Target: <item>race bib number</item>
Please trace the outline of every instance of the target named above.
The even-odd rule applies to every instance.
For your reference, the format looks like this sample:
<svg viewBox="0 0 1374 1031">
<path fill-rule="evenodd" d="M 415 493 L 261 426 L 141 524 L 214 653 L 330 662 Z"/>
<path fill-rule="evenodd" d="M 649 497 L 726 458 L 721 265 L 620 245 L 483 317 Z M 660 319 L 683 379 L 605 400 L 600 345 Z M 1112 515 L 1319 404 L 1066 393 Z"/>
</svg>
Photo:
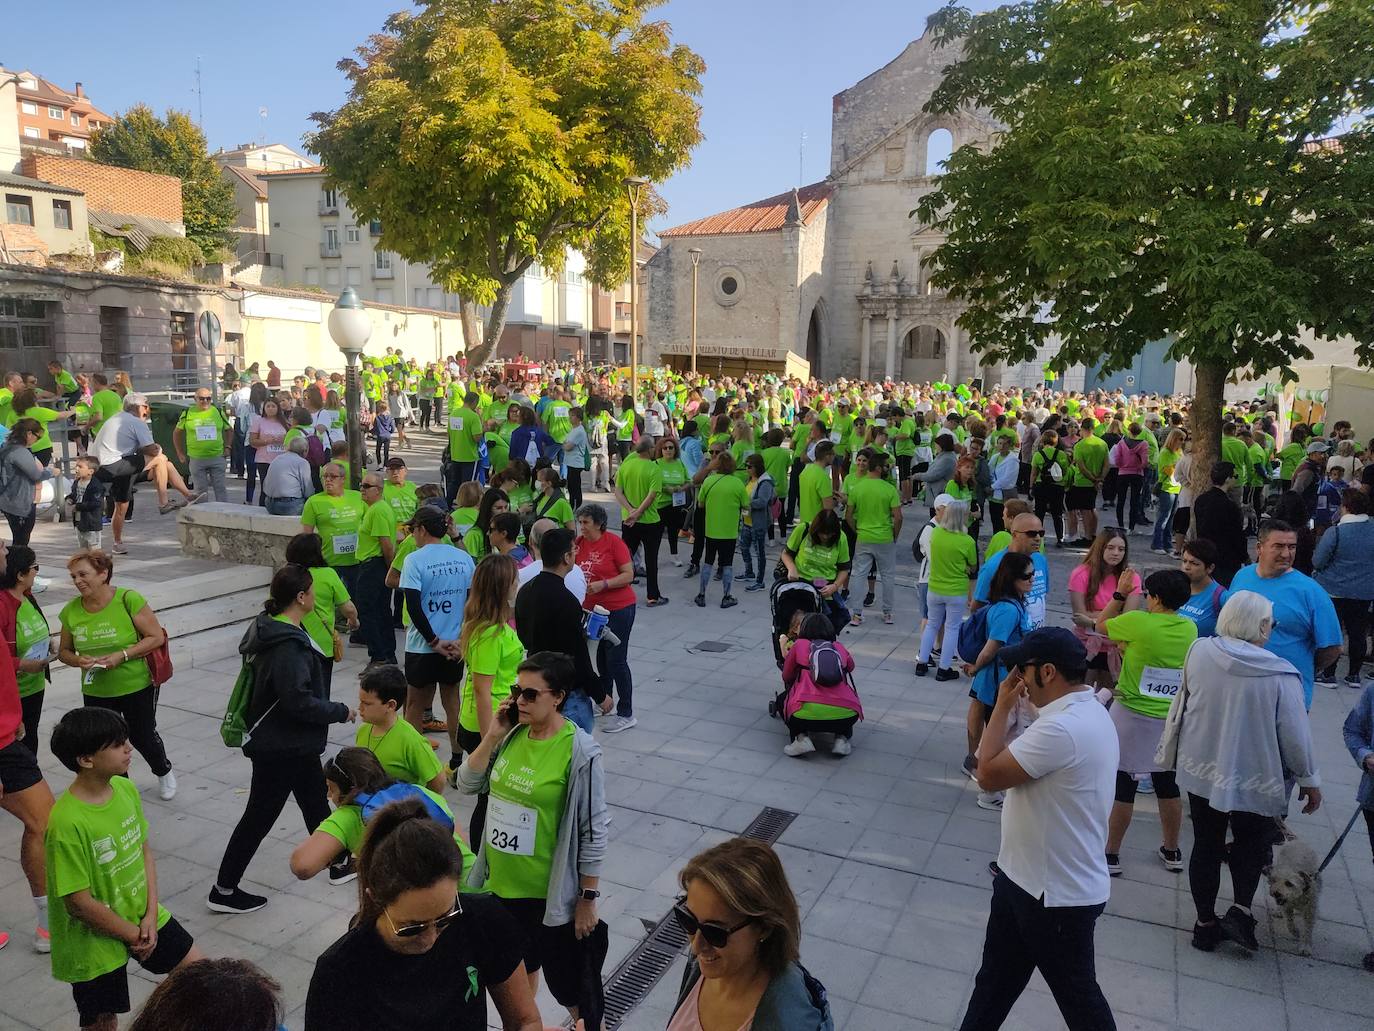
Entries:
<svg viewBox="0 0 1374 1031">
<path fill-rule="evenodd" d="M 332 540 L 332 550 L 335 555 L 351 555 L 356 554 L 358 541 L 358 533 L 344 534 L 334 536 Z"/>
<path fill-rule="evenodd" d="M 284 453 L 285 449 L 281 444 L 273 444 L 266 447 L 266 451 L 270 454 L 279 454 Z"/>
<path fill-rule="evenodd" d="M 918 462 L 929 463 L 932 459 L 932 448 L 925 446 L 918 446 L 915 450 L 915 458 Z"/>
<path fill-rule="evenodd" d="M 533 856 L 537 831 L 538 813 L 535 809 L 504 800 L 491 795 L 489 799 L 485 827 L 488 847 L 512 856 Z"/>
<path fill-rule="evenodd" d="M 554 418 L 565 419 L 569 417 L 569 408 L 565 406 L 555 406 L 553 409 L 553 414 Z"/>
<path fill-rule="evenodd" d="M 457 431 L 462 431 L 464 424 L 464 420 L 462 416 L 451 416 L 449 419 L 449 423 L 450 429 Z"/>
<path fill-rule="evenodd" d="M 837 444 L 841 442 L 842 438 L 842 434 L 837 431 L 832 431 L 829 436 L 830 442 Z"/>
<path fill-rule="evenodd" d="M 49 653 L 49 640 L 45 637 L 32 644 L 23 657 L 28 660 L 42 660 L 47 658 Z"/>
<path fill-rule="evenodd" d="M 686 505 L 686 491 L 676 491 L 672 493 L 672 504 L 676 507 L 681 507 Z"/>
<path fill-rule="evenodd" d="M 97 672 L 104 667 L 90 667 L 82 671 L 81 682 L 83 687 L 93 686 Z"/>
<path fill-rule="evenodd" d="M 1139 692 L 1144 697 L 1167 701 L 1171 701 L 1176 697 L 1181 686 L 1183 673 L 1182 669 L 1174 669 L 1146 666 L 1141 673 Z"/>
<path fill-rule="evenodd" d="M 540 455 L 537 445 L 532 438 L 527 446 L 525 457 L 526 462 L 531 466 L 535 465 L 539 459 Z"/>
<path fill-rule="evenodd" d="M 1044 626 L 1046 613 L 1044 597 L 1040 598 L 1028 599 L 1026 603 L 1027 619 L 1030 625 L 1029 629 L 1036 629 Z"/>
<path fill-rule="evenodd" d="M 196 440 L 204 442 L 216 442 L 219 438 L 219 431 L 216 426 L 207 424 L 199 424 L 195 426 Z"/>
</svg>

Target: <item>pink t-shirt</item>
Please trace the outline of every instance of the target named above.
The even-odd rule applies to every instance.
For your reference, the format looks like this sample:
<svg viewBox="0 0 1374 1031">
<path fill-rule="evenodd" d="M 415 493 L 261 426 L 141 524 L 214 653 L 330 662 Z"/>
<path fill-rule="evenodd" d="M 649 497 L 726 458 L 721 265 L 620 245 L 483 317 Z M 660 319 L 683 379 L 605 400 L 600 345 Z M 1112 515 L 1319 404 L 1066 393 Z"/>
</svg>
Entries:
<svg viewBox="0 0 1374 1031">
<path fill-rule="evenodd" d="M 279 421 L 265 419 L 260 415 L 254 415 L 250 424 L 250 432 L 270 442 L 266 445 L 258 447 L 255 453 L 255 461 L 259 464 L 268 464 L 285 451 L 282 445 L 287 429 Z"/>
<path fill-rule="evenodd" d="M 700 994 L 703 981 L 700 976 L 671 1019 L 666 1031 L 703 1031 L 699 1013 Z M 752 1017 L 740 1027 L 739 1031 L 750 1031 L 753 1025 Z"/>
<path fill-rule="evenodd" d="M 1095 612 L 1100 612 L 1111 602 L 1117 586 L 1117 576 L 1108 575 L 1099 586 L 1095 596 L 1086 600 L 1089 610 Z M 1089 585 L 1090 569 L 1086 564 L 1080 564 L 1071 572 L 1068 583 L 1069 592 L 1078 592 L 1086 594 Z M 1132 590 L 1125 592 L 1128 596 L 1139 593 L 1141 587 L 1139 573 L 1133 573 Z"/>
</svg>

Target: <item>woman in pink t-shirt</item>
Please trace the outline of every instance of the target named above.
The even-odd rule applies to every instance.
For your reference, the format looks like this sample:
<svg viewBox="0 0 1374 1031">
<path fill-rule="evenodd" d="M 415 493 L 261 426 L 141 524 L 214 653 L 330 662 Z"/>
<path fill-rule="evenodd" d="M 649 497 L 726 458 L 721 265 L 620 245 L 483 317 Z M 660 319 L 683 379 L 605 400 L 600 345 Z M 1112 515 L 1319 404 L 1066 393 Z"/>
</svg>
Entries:
<svg viewBox="0 0 1374 1031">
<path fill-rule="evenodd" d="M 256 449 L 252 462 L 248 463 L 246 474 L 246 504 L 253 505 L 255 481 L 259 477 L 264 484 L 270 463 L 284 451 L 283 440 L 290 426 L 276 398 L 269 398 L 262 403 L 261 412 L 251 418 L 248 442 L 250 446 Z"/>
<path fill-rule="evenodd" d="M 1119 528 L 1106 528 L 1099 533 L 1083 561 L 1070 575 L 1068 587 L 1073 611 L 1073 630 L 1089 650 L 1089 682 L 1099 687 L 1111 687 L 1121 662 L 1116 646 L 1095 631 L 1098 616 L 1119 592 L 1126 597 L 1125 610 L 1142 607 L 1141 582 L 1139 575 L 1129 566 L 1127 534 Z"/>
</svg>

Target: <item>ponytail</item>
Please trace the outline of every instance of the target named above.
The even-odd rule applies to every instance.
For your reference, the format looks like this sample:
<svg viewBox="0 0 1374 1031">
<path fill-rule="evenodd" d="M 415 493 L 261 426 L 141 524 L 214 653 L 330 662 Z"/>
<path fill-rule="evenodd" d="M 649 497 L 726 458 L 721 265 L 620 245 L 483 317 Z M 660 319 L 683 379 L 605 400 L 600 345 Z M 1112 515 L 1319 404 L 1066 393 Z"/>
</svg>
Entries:
<svg viewBox="0 0 1374 1031">
<path fill-rule="evenodd" d="M 270 616 L 280 616 L 296 599 L 299 595 L 310 590 L 314 584 L 309 569 L 299 565 L 289 564 L 284 566 L 274 575 L 269 588 L 269 597 L 264 604 L 264 611 Z"/>
<path fill-rule="evenodd" d="M 383 910 L 405 892 L 430 887 L 444 879 L 461 880 L 463 861 L 451 832 L 432 819 L 425 805 L 416 797 L 387 804 L 370 818 L 358 859 L 359 911 L 351 926 L 375 922 Z"/>
</svg>

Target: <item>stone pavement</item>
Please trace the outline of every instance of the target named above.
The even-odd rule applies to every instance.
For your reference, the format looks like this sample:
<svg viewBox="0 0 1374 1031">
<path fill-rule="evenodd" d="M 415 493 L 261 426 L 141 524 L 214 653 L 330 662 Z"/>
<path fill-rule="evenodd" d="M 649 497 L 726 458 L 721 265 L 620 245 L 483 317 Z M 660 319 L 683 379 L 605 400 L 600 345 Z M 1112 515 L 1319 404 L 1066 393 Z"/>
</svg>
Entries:
<svg viewBox="0 0 1374 1031">
<path fill-rule="evenodd" d="M 640 609 L 631 641 L 638 728 L 602 740 L 613 820 L 600 911 L 611 927 L 610 970 L 670 907 L 680 866 L 696 851 L 741 831 L 766 805 L 800 813 L 778 844 L 803 913 L 803 961 L 828 987 L 838 1027 L 847 1031 L 953 1028 L 961 1017 L 978 964 L 990 893 L 987 865 L 998 849 L 998 815 L 975 807 L 976 787 L 962 775 L 967 683 L 913 678 L 915 608 L 909 541 L 917 526 L 910 508 L 900 553 L 897 626 L 872 618 L 843 637 L 858 661 L 857 683 L 867 712 L 849 757 L 784 757 L 785 729 L 765 711 L 779 680 L 771 653 L 766 595 L 740 593 L 740 607 L 722 612 L 716 584 L 707 610 L 690 606 L 693 591 L 664 554 L 667 609 Z M 1152 796 L 1142 796 L 1097 938 L 1099 978 L 1123 1029 L 1367 1030 L 1374 1007 L 1374 977 L 1359 969 L 1360 956 L 1374 947 L 1374 873 L 1361 826 L 1326 872 L 1314 958 L 1299 958 L 1257 899 L 1261 953 L 1248 959 L 1227 946 L 1210 956 L 1190 949 L 1186 931 L 1194 919 L 1185 875 L 1166 872 L 1154 857 L 1158 824 Z M 160 802 L 148 768 L 136 757 L 131 773 L 144 792 L 164 900 L 209 954 L 251 957 L 283 982 L 290 1028 L 298 1030 L 313 959 L 343 931 L 352 908 L 353 889 L 293 880 L 286 857 L 304 832 L 294 808 L 287 809 L 249 870 L 246 886 L 273 898 L 266 910 L 245 917 L 210 914 L 203 901 L 246 794 L 248 763 L 221 745 L 216 727 L 238 663 L 230 657 L 202 663 L 163 690 L 159 722 L 180 778 L 176 800 Z M 75 1027 L 69 989 L 48 977 L 45 960 L 28 949 L 32 911 L 17 862 L 18 824 L 3 818 L 0 822 L 0 926 L 15 936 L 0 958 L 0 1029 Z M 1340 724 L 1357 693 L 1319 688 L 1311 719 L 1327 794 L 1322 810 L 1289 823 L 1323 855 L 1352 811 L 1357 772 L 1341 744 Z M 681 960 L 622 1026 L 631 1031 L 660 1031 L 669 1020 Z M 1006 1026 L 1033 1031 L 1064 1026 L 1038 974 Z M 1067 623 L 1065 584 L 1073 558 L 1056 552 L 1051 560 L 1056 622 Z M 41 529 L 38 548 L 51 574 L 71 531 L 64 526 Z M 78 699 L 74 684 L 61 674 L 49 693 L 44 726 Z M 354 648 L 334 676 L 335 698 L 349 698 L 362 654 Z M 46 771 L 57 792 L 70 780 L 43 747 Z M 152 987 L 150 979 L 131 976 L 136 1006 Z M 549 1024 L 560 1012 L 543 991 L 540 1006 Z M 353 728 L 336 727 L 331 742 L 350 741 Z M 707 640 L 729 645 L 722 653 L 701 650 Z M 465 818 L 471 806 L 449 795 Z"/>
</svg>

